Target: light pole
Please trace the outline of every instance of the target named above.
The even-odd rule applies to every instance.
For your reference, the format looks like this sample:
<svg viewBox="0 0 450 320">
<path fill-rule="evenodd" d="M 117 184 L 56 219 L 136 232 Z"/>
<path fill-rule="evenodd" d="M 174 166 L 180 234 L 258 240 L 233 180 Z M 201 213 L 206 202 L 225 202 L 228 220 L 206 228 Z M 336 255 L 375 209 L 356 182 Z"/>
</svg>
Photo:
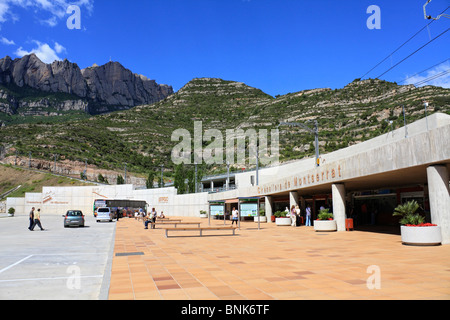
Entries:
<svg viewBox="0 0 450 320">
<path fill-rule="evenodd" d="M 60 154 L 54 154 L 54 171 L 56 174 L 56 164 L 57 158 L 59 155 Z"/>
<path fill-rule="evenodd" d="M 197 164 L 196 162 L 194 163 L 195 167 L 195 192 L 193 193 L 197 193 L 198 189 L 197 184 Z"/>
<path fill-rule="evenodd" d="M 230 180 L 230 163 L 231 162 L 227 161 L 227 177 L 226 188 L 227 192 L 229 190 Z"/>
<path fill-rule="evenodd" d="M 424 101 L 425 115 L 426 121 L 426 125 L 427 131 L 429 130 L 428 123 L 427 112 L 427 108 L 429 104 L 427 103 L 429 102 Z"/>
<path fill-rule="evenodd" d="M 164 187 L 163 173 L 164 169 L 164 165 L 162 163 L 161 168 L 161 187 Z"/>
<path fill-rule="evenodd" d="M 406 139 L 408 137 L 407 124 L 406 119 L 406 115 L 404 105 L 402 105 L 403 114 L 404 118 L 405 136 Z"/>
<path fill-rule="evenodd" d="M 256 186 L 259 186 L 259 146 L 257 141 L 256 150 Z"/>
<path fill-rule="evenodd" d="M 127 163 L 124 163 L 125 168 L 124 171 L 125 169 L 124 178 L 124 183 L 127 184 Z"/>
<path fill-rule="evenodd" d="M 310 133 L 315 135 L 315 146 L 316 156 L 315 166 L 318 167 L 320 166 L 319 159 L 320 156 L 319 151 L 319 136 L 318 121 L 314 119 L 314 125 L 312 129 L 308 126 L 302 123 L 294 122 L 280 122 L 280 123 L 277 128 L 283 125 L 285 125 L 291 127 L 300 127 L 306 130 Z M 311 123 L 311 120 L 306 121 Z"/>
</svg>

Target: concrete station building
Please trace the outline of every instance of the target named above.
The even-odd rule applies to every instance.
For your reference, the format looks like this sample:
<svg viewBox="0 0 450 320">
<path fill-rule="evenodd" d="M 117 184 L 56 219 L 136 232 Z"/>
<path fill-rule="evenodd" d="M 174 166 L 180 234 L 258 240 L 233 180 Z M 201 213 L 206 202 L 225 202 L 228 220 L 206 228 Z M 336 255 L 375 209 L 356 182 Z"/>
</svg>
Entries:
<svg viewBox="0 0 450 320">
<path fill-rule="evenodd" d="M 256 198 L 265 209 L 268 222 L 275 211 L 282 211 L 293 205 L 299 205 L 304 215 L 306 203 L 313 208 L 313 220 L 320 206 L 328 206 L 334 215 L 339 231 L 345 231 L 345 219 L 351 215 L 357 225 L 396 225 L 398 220 L 392 217 L 393 210 L 398 204 L 411 199 L 417 200 L 426 213 L 428 221 L 442 227 L 442 244 L 450 244 L 450 204 L 449 183 L 450 161 L 450 115 L 440 113 L 436 113 L 423 119 L 365 142 L 330 153 L 321 156 L 321 165 L 316 167 L 315 159 L 310 158 L 258 170 L 258 185 L 255 185 L 256 171 L 233 174 L 235 189 L 214 193 L 203 192 L 194 194 L 178 195 L 175 188 L 136 190 L 132 185 L 78 187 L 45 187 L 42 193 L 27 193 L 25 198 L 7 198 L 7 208 L 14 207 L 17 213 L 28 213 L 33 206 L 41 208 L 44 214 L 61 214 L 70 209 L 77 209 L 89 214 L 93 212 L 94 201 L 98 199 L 122 199 L 146 201 L 150 208 L 155 207 L 158 212 L 163 211 L 168 216 L 198 216 L 200 210 L 209 211 L 210 202 L 224 202 L 226 211 L 230 212 L 233 206 L 238 206 L 241 198 Z"/>
</svg>

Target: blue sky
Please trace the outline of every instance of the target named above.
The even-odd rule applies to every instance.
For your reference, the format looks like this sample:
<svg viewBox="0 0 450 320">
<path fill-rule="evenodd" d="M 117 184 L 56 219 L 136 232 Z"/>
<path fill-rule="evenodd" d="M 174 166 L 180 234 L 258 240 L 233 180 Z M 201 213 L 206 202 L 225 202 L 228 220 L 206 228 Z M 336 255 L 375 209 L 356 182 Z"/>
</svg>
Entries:
<svg viewBox="0 0 450 320">
<path fill-rule="evenodd" d="M 262 90 L 272 96 L 309 89 L 329 87 L 333 89 L 343 87 L 354 79 L 359 78 L 431 21 L 424 19 L 423 8 L 426 0 L 350 0 L 346 1 L 304 0 L 120 0 L 0 0 L 0 56 L 20 57 L 33 51 L 45 62 L 66 58 L 84 68 L 96 63 L 100 65 L 112 60 L 121 62 L 126 68 L 162 83 L 172 85 L 176 91 L 195 77 L 214 77 L 242 82 Z M 410 76 L 446 60 L 446 62 L 402 83 L 414 83 L 450 68 L 450 31 L 380 78 L 401 83 Z M 435 21 L 366 77 L 375 78 L 435 37 L 450 27 L 450 19 L 444 17 Z M 70 4 L 77 4 L 81 11 L 81 29 L 68 29 L 66 22 L 72 14 L 65 11 Z M 366 22 L 373 14 L 366 11 L 371 4 L 380 7 L 381 29 L 369 29 Z M 430 14 L 436 16 L 450 6 L 450 0 L 433 0 L 427 7 Z M 450 87 L 450 74 L 429 84 Z"/>
</svg>

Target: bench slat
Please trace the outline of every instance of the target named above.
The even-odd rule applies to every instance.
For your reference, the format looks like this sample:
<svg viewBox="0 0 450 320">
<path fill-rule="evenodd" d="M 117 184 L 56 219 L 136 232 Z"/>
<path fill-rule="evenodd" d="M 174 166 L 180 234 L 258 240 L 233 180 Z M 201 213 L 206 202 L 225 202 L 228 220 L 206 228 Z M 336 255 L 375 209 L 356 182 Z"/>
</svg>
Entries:
<svg viewBox="0 0 450 320">
<path fill-rule="evenodd" d="M 199 227 L 197 228 L 165 228 L 166 237 L 168 237 L 168 232 L 171 231 L 200 231 L 200 235 L 202 238 L 203 234 L 203 231 L 206 230 L 231 230 L 233 231 L 233 235 L 235 235 L 235 230 L 238 228 L 234 227 Z"/>
</svg>

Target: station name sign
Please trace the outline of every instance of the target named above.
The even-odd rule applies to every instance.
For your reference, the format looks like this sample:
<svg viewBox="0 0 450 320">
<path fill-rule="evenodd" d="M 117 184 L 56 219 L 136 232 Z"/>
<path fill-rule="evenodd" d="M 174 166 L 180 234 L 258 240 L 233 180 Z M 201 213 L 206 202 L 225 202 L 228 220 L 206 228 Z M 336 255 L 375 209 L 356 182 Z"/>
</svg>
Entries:
<svg viewBox="0 0 450 320">
<path fill-rule="evenodd" d="M 290 177 L 281 179 L 277 182 L 269 183 L 257 187 L 257 191 L 258 195 L 271 194 L 269 193 L 288 191 L 294 189 L 304 188 L 310 186 L 319 185 L 317 184 L 332 182 L 343 177 L 343 167 L 339 164 L 335 166 L 329 166 L 315 169 L 313 173 L 295 174 Z"/>
</svg>

